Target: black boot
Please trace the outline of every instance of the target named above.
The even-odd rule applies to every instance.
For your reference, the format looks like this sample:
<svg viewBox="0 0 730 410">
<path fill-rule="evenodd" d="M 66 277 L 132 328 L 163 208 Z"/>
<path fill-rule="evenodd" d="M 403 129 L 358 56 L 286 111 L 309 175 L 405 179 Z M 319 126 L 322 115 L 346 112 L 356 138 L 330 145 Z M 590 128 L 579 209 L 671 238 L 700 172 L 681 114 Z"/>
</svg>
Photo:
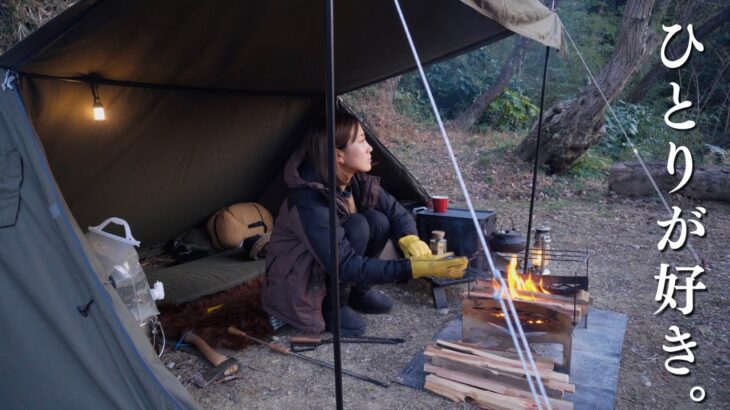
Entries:
<svg viewBox="0 0 730 410">
<path fill-rule="evenodd" d="M 371 289 L 369 286 L 354 286 L 351 290 L 348 302 L 349 306 L 358 311 L 368 314 L 383 314 L 391 312 L 393 302 L 391 298 L 379 291 Z"/>
<path fill-rule="evenodd" d="M 340 316 L 340 336 L 345 337 L 358 337 L 364 334 L 368 324 L 353 310 L 344 303 L 340 301 L 340 306 L 339 310 Z M 322 312 L 326 327 L 325 329 L 330 332 L 334 329 L 335 315 L 335 311 L 332 306 L 330 295 L 327 295 L 323 303 Z M 341 301 L 347 300 L 348 294 L 341 289 Z M 342 293 L 345 293 L 344 297 Z"/>
</svg>

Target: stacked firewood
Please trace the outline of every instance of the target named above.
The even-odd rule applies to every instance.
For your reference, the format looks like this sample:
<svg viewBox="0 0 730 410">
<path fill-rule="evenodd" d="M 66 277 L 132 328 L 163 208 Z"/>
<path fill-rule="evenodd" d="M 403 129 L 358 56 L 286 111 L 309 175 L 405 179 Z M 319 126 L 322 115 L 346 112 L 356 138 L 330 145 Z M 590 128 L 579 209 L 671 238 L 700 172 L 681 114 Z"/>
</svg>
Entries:
<svg viewBox="0 0 730 410">
<path fill-rule="evenodd" d="M 426 361 L 423 368 L 426 374 L 425 389 L 458 402 L 470 401 L 482 408 L 489 409 L 528 409 L 537 408 L 521 363 L 516 354 L 486 349 L 465 343 L 438 340 L 435 344 L 427 346 L 425 351 Z M 538 372 L 546 391 L 551 407 L 557 410 L 568 410 L 573 408 L 572 402 L 562 399 L 565 392 L 575 393 L 575 386 L 569 382 L 569 375 L 554 371 L 554 364 L 551 359 L 534 356 Z M 537 384 L 533 382 L 537 390 Z M 543 404 L 542 408 L 548 407 Z"/>
</svg>

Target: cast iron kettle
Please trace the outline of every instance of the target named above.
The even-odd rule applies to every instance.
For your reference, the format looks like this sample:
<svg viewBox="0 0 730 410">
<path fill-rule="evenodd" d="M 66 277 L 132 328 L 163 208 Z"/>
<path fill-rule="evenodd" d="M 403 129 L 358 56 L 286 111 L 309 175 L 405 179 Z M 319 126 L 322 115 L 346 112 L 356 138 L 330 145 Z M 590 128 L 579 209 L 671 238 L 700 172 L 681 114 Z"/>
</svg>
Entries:
<svg viewBox="0 0 730 410">
<path fill-rule="evenodd" d="M 501 230 L 492 234 L 488 239 L 488 243 L 489 247 L 492 252 L 509 253 L 518 253 L 523 252 L 526 248 L 526 238 L 519 232 L 513 229 L 509 229 L 505 230 Z"/>
</svg>

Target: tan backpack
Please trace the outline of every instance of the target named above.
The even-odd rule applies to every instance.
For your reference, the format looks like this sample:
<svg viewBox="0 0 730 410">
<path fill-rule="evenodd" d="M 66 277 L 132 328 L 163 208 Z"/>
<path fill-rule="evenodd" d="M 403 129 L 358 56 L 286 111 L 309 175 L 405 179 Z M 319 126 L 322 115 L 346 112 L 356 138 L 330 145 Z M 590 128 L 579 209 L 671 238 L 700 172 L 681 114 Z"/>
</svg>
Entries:
<svg viewBox="0 0 730 410">
<path fill-rule="evenodd" d="M 240 247 L 246 239 L 259 235 L 270 233 L 273 227 L 273 218 L 270 212 L 260 204 L 250 202 L 248 203 L 239 203 L 223 208 L 211 216 L 207 223 L 207 228 L 212 240 L 214 246 L 219 249 L 230 249 Z"/>
</svg>

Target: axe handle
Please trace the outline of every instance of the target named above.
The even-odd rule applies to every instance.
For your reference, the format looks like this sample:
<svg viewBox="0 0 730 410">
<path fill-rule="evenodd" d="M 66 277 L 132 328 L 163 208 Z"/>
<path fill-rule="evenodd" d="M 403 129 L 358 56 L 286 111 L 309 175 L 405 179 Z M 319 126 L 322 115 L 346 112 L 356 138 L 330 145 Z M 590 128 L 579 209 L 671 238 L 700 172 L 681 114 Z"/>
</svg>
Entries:
<svg viewBox="0 0 730 410">
<path fill-rule="evenodd" d="M 219 365 L 229 358 L 219 353 L 209 346 L 207 342 L 198 336 L 192 333 L 187 333 L 182 340 L 193 345 L 200 351 L 203 355 L 214 367 Z"/>
<path fill-rule="evenodd" d="M 305 345 L 318 345 L 323 342 L 320 336 L 316 336 L 296 335 L 298 336 L 291 336 L 290 343 L 294 345 L 296 344 Z"/>
</svg>

